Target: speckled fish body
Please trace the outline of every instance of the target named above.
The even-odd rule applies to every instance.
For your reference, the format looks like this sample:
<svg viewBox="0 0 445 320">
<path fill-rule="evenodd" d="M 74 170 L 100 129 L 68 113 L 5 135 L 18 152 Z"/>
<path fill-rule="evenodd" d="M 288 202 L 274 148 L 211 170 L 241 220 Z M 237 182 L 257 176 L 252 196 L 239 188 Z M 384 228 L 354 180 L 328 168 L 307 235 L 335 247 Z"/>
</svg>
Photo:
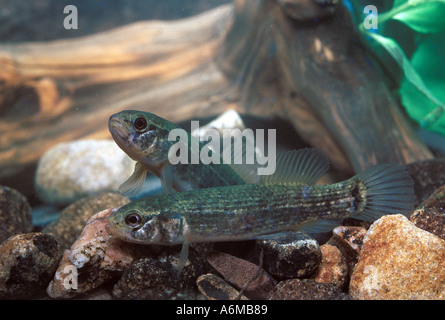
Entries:
<svg viewBox="0 0 445 320">
<path fill-rule="evenodd" d="M 255 238 L 259 236 L 277 233 L 287 230 L 294 230 L 314 221 L 333 220 L 349 217 L 371 221 L 383 215 L 397 213 L 407 214 L 412 210 L 414 195 L 412 180 L 404 168 L 396 165 L 379 165 L 355 176 L 348 180 L 334 184 L 322 186 L 265 184 L 253 184 L 205 189 L 147 198 L 132 202 L 122 207 L 108 219 L 108 233 L 127 241 L 149 244 L 162 244 L 166 245 L 189 242 L 235 241 Z"/>
<path fill-rule="evenodd" d="M 133 176 L 123 185 L 121 191 L 125 194 L 133 194 L 139 191 L 145 178 L 146 171 L 150 172 L 160 178 L 167 190 L 183 191 L 212 187 L 242 184 L 246 182 L 229 165 L 221 164 L 178 164 L 174 165 L 169 162 L 168 157 L 169 150 L 177 141 L 168 141 L 168 136 L 171 131 L 179 128 L 176 124 L 148 112 L 126 110 L 111 116 L 109 120 L 109 129 L 115 141 L 121 149 L 137 162 Z M 188 134 L 189 144 L 188 142 L 189 156 L 192 152 L 192 139 L 197 139 Z M 204 146 L 199 142 L 199 150 Z"/>
</svg>

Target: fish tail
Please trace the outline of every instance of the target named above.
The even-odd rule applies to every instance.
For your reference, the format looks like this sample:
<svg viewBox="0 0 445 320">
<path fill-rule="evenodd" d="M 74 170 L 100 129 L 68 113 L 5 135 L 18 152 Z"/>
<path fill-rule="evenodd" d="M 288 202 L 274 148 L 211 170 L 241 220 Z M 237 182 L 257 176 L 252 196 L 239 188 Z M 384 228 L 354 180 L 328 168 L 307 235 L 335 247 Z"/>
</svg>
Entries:
<svg viewBox="0 0 445 320">
<path fill-rule="evenodd" d="M 415 195 L 413 182 L 409 174 L 404 166 L 393 164 L 380 164 L 362 172 L 351 178 L 357 187 L 353 193 L 355 204 L 358 209 L 356 214 L 352 215 L 353 218 L 369 221 L 378 220 L 381 216 L 389 214 L 402 214 L 406 216 L 410 215 L 413 211 Z"/>
</svg>

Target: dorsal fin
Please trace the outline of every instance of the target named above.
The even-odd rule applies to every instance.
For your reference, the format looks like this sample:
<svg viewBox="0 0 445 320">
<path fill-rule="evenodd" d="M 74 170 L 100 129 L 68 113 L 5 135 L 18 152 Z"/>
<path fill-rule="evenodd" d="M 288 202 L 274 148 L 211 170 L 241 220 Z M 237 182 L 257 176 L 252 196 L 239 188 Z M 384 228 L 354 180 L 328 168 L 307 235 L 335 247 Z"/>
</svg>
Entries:
<svg viewBox="0 0 445 320">
<path fill-rule="evenodd" d="M 298 185 L 313 185 L 329 168 L 329 160 L 325 154 L 319 150 L 314 148 L 304 148 L 306 149 L 293 150 L 279 153 L 276 158 L 276 169 L 274 174 L 261 176 L 261 184 Z"/>
<path fill-rule="evenodd" d="M 257 173 L 257 168 L 261 167 L 256 160 L 258 154 L 263 155 L 262 151 L 258 149 L 255 145 L 254 137 L 249 135 L 245 135 L 242 139 L 242 131 L 236 129 L 231 131 L 231 137 L 234 139 L 241 139 L 242 143 L 241 144 L 223 143 L 223 150 L 222 155 L 223 157 L 226 153 L 230 155 L 231 160 L 229 166 L 247 183 L 256 183 L 260 181 L 260 178 Z M 254 154 L 251 154 L 253 162 L 252 164 L 247 163 L 247 149 L 249 146 L 253 146 Z M 240 162 L 242 163 L 235 163 L 235 161 Z"/>
</svg>

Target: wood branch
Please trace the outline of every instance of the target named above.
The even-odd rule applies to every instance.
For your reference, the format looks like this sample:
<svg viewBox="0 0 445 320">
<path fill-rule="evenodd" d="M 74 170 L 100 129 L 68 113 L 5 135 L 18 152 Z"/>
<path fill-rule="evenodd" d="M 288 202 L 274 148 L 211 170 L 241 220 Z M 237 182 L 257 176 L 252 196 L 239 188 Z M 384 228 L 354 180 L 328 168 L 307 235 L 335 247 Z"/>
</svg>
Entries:
<svg viewBox="0 0 445 320">
<path fill-rule="evenodd" d="M 431 153 L 416 136 L 382 79 L 377 65 L 371 64 L 367 53 L 357 43 L 353 27 L 342 5 L 317 13 L 313 4 L 322 0 L 280 1 L 274 0 L 238 1 L 233 5 L 223 6 L 195 17 L 171 22 L 147 21 L 133 24 L 103 33 L 76 39 L 0 46 L 0 184 L 32 190 L 32 173 L 37 161 L 45 151 L 59 142 L 82 138 L 110 138 L 107 122 L 109 115 L 124 109 L 138 109 L 152 112 L 173 121 L 217 115 L 228 109 L 260 117 L 281 117 L 289 120 L 308 143 L 327 152 L 336 167 L 347 172 L 359 171 L 378 162 L 395 162 L 404 163 L 431 158 Z M 320 13 L 320 22 L 306 22 L 307 17 L 295 16 L 295 4 L 312 6 L 309 17 Z"/>
<path fill-rule="evenodd" d="M 311 144 L 325 151 L 330 157 L 337 168 L 347 171 L 352 168 L 357 172 L 378 163 L 394 162 L 407 163 L 432 157 L 431 153 L 418 138 L 409 122 L 385 84 L 378 65 L 373 63 L 368 53 L 361 47 L 345 7 L 339 5 L 333 10 L 331 6 L 319 15 L 326 18 L 319 22 L 307 21 L 311 16 L 299 16 L 295 19 L 294 10 L 289 13 L 289 4 L 309 4 L 306 0 L 280 1 L 261 0 L 253 2 L 237 1 L 235 20 L 218 55 L 220 65 L 232 79 L 240 79 L 242 106 L 249 112 L 270 115 L 274 114 L 290 120 L 301 135 Z M 352 166 L 345 158 L 345 153 Z M 273 100 L 273 104 L 265 102 Z"/>
</svg>

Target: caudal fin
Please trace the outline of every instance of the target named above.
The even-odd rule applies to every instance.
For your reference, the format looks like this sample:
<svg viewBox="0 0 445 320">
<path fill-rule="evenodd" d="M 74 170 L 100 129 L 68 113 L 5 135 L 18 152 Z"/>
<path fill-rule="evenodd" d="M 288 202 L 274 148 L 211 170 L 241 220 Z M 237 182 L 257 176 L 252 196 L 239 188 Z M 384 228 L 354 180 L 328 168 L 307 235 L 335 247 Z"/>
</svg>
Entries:
<svg viewBox="0 0 445 320">
<path fill-rule="evenodd" d="M 358 214 L 352 217 L 361 220 L 373 221 L 384 215 L 391 214 L 402 214 L 406 216 L 410 215 L 413 210 L 415 196 L 414 191 L 414 185 L 412 180 L 406 169 L 402 166 L 394 164 L 382 164 L 373 167 L 358 174 L 352 178 L 360 181 L 364 187 L 360 191 L 366 202 L 363 210 Z"/>
</svg>

